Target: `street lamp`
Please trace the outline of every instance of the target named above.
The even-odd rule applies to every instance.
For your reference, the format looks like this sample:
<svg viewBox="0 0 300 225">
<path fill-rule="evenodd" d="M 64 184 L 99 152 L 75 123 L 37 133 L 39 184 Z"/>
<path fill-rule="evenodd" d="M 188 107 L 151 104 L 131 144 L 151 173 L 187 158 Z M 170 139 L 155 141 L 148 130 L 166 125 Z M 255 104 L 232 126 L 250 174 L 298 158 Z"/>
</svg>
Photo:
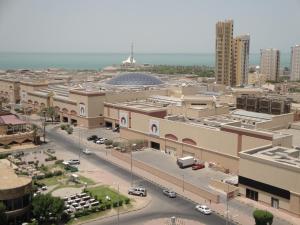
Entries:
<svg viewBox="0 0 300 225">
<path fill-rule="evenodd" d="M 43 109 L 42 114 L 44 118 L 41 118 L 41 120 L 43 128 L 43 135 L 44 143 L 46 143 L 46 129 L 45 131 L 46 123 L 46 111 L 44 110 Z"/>
<path fill-rule="evenodd" d="M 131 145 L 130 154 L 131 158 L 130 156 L 131 160 L 130 159 L 131 163 L 131 166 L 130 164 L 131 170 L 131 187 L 133 184 L 133 163 L 132 159 L 133 161 L 132 156 L 132 152 L 134 148 L 135 148 L 137 144 L 135 143 Z"/>
<path fill-rule="evenodd" d="M 117 185 L 118 196 L 117 199 L 118 203 L 117 212 L 117 225 L 119 225 L 119 221 L 120 221 L 119 217 L 120 213 L 119 211 L 120 201 L 120 194 L 119 187 L 119 183 L 115 183 L 113 184 Z"/>
</svg>

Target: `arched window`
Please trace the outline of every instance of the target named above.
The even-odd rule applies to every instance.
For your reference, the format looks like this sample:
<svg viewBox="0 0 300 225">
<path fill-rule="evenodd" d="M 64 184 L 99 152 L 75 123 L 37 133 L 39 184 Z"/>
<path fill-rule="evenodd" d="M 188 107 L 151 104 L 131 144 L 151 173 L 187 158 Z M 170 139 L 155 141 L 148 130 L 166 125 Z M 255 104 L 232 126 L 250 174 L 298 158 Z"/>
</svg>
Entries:
<svg viewBox="0 0 300 225">
<path fill-rule="evenodd" d="M 186 144 L 193 145 L 197 145 L 197 143 L 193 140 L 189 138 L 185 138 L 181 140 L 183 141 L 182 142 Z"/>
<path fill-rule="evenodd" d="M 167 134 L 166 133 L 165 138 L 170 139 L 176 141 L 179 139 L 174 135 L 172 134 Z"/>
</svg>

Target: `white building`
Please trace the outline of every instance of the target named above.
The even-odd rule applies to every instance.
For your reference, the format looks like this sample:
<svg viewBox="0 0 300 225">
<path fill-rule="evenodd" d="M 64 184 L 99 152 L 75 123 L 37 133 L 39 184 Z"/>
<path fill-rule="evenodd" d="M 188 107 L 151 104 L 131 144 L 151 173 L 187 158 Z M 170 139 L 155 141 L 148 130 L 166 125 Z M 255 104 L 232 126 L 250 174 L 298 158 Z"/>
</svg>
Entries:
<svg viewBox="0 0 300 225">
<path fill-rule="evenodd" d="M 274 49 L 273 48 L 269 49 L 261 49 L 260 68 L 260 72 L 261 74 L 265 74 L 267 78 L 267 80 L 278 81 L 279 76 L 280 58 L 280 53 L 278 49 Z"/>
<path fill-rule="evenodd" d="M 296 45 L 296 46 L 291 47 L 291 80 L 296 81 L 300 80 L 300 45 Z"/>
</svg>

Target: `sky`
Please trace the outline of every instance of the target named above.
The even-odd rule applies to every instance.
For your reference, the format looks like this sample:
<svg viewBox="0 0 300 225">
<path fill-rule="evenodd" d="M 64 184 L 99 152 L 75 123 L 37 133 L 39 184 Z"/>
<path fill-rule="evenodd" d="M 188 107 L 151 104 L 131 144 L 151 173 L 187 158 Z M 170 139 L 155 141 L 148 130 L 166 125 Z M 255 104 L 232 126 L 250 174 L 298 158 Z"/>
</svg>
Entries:
<svg viewBox="0 0 300 225">
<path fill-rule="evenodd" d="M 215 48 L 215 24 L 218 20 L 222 20 L 230 18 L 234 20 L 234 35 L 249 33 L 251 37 L 250 46 L 250 53 L 257 53 L 262 48 L 277 48 L 286 53 L 290 52 L 290 47 L 300 43 L 300 0 L 0 0 L 0 52 L 70 52 L 121 53 L 130 51 L 130 42 L 134 42 L 135 52 L 144 53 L 213 53 Z"/>
</svg>

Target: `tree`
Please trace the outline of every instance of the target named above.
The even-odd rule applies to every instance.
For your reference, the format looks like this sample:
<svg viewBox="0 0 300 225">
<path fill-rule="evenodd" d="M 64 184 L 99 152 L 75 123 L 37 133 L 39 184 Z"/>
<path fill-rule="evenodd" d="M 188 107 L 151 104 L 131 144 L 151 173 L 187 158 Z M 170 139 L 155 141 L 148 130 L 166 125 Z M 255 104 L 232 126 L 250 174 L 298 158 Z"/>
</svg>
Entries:
<svg viewBox="0 0 300 225">
<path fill-rule="evenodd" d="M 58 197 L 54 197 L 49 194 L 44 195 L 42 194 L 33 198 L 32 204 L 32 208 L 33 206 L 32 212 L 36 219 L 43 224 L 48 223 L 53 220 L 58 221 L 56 222 L 60 221 L 64 208 L 64 201 Z"/>
<path fill-rule="evenodd" d="M 253 216 L 255 220 L 256 225 L 272 225 L 273 221 L 273 214 L 267 211 L 263 210 L 256 210 L 253 212 Z"/>
<path fill-rule="evenodd" d="M 7 217 L 5 213 L 6 210 L 6 206 L 2 203 L 4 202 L 0 202 L 0 224 L 2 225 L 6 225 L 7 223 Z"/>
<path fill-rule="evenodd" d="M 46 113 L 47 117 L 51 118 L 52 122 L 53 124 L 53 122 L 57 116 L 57 113 L 54 107 L 49 107 L 46 109 Z"/>
</svg>

